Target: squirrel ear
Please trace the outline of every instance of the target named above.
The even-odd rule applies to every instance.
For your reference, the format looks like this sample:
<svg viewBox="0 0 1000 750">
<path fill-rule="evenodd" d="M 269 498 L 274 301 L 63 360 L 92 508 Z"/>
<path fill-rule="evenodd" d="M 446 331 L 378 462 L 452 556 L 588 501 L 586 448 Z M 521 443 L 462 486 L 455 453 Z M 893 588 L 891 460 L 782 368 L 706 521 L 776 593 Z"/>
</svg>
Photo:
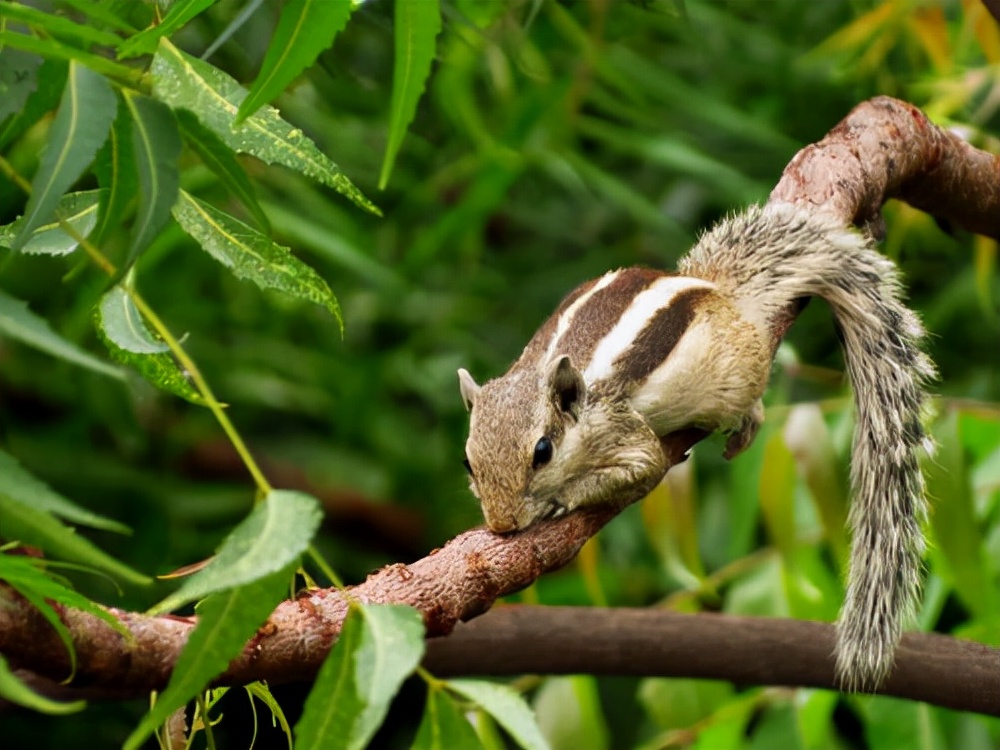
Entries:
<svg viewBox="0 0 1000 750">
<path fill-rule="evenodd" d="M 586 386 L 581 374 L 572 364 L 569 355 L 562 355 L 552 362 L 549 366 L 547 375 L 552 399 L 562 411 L 576 413 L 586 394 Z"/>
<path fill-rule="evenodd" d="M 462 367 L 458 371 L 460 390 L 467 411 L 471 411 L 481 388 L 475 381 L 469 372 Z"/>
</svg>

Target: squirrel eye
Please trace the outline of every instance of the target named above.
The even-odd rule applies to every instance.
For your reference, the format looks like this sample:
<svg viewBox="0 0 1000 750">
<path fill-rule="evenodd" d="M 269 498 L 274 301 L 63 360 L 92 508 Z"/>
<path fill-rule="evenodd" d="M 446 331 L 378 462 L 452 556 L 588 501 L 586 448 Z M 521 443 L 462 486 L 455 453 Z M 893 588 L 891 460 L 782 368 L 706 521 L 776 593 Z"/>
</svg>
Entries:
<svg viewBox="0 0 1000 750">
<path fill-rule="evenodd" d="M 466 456 L 463 460 L 463 465 L 465 466 L 467 473 L 471 476 L 473 475 L 473 471 L 469 460 Z"/>
<path fill-rule="evenodd" d="M 532 468 L 535 469 L 547 463 L 552 459 L 553 447 L 551 440 L 547 437 L 542 437 L 536 444 L 533 456 Z"/>
</svg>

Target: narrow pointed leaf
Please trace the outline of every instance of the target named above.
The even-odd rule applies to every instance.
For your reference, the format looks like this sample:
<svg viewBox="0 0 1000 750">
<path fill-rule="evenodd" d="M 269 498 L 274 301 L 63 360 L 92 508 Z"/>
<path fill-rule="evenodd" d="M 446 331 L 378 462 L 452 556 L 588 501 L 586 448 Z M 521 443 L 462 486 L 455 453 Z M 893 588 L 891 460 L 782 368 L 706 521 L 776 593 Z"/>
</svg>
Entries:
<svg viewBox="0 0 1000 750">
<path fill-rule="evenodd" d="M 314 302 L 327 308 L 342 326 L 342 321 L 338 303 L 324 280 L 312 269 L 290 253 L 289 249 L 276 244 L 269 238 L 231 216 L 182 191 L 174 210 L 175 218 L 182 228 L 196 240 L 206 252 L 228 268 L 238 277 L 250 280 L 261 288 L 272 288 L 302 299 Z"/>
<path fill-rule="evenodd" d="M 92 0 L 61 0 L 62 4 L 72 8 L 78 12 L 108 27 L 131 34 L 137 33 L 138 29 L 120 17 L 112 10 L 96 3 Z"/>
<path fill-rule="evenodd" d="M 388 142 L 378 187 L 383 189 L 388 181 L 399 149 L 407 130 L 415 115 L 417 104 L 423 92 L 435 54 L 435 40 L 441 29 L 441 14 L 438 0 L 395 0 L 395 52 L 393 86 Z"/>
<path fill-rule="evenodd" d="M 215 0 L 178 0 L 171 5 L 167 14 L 160 23 L 137 34 L 124 41 L 118 48 L 118 60 L 145 54 L 150 54 L 154 52 L 161 37 L 167 37 L 212 5 Z"/>
<path fill-rule="evenodd" d="M 70 254 L 79 246 L 77 240 L 62 228 L 60 220 L 68 223 L 77 234 L 86 238 L 94 228 L 98 219 L 99 204 L 102 196 L 102 190 L 94 190 L 65 194 L 58 202 L 50 220 L 42 223 L 32 230 L 20 249 L 24 254 L 33 254 L 59 256 Z M 0 246 L 11 247 L 19 236 L 27 220 L 25 216 L 0 229 Z"/>
<path fill-rule="evenodd" d="M 291 728 L 280 705 L 270 691 L 266 683 L 260 682 L 256 682 L 243 686 L 251 700 L 255 698 L 265 704 L 272 714 L 272 727 L 276 721 L 286 736 L 288 744 L 288 750 L 293 750 L 293 736 Z"/>
<path fill-rule="evenodd" d="M 195 115 L 188 110 L 180 109 L 175 112 L 185 143 L 197 154 L 206 167 L 214 173 L 235 198 L 250 212 L 260 229 L 267 233 L 271 231 L 270 221 L 258 202 L 255 191 L 245 171 L 237 159 L 234 152 L 211 131 L 202 125 Z"/>
<path fill-rule="evenodd" d="M 154 96 L 176 109 L 183 108 L 191 111 L 228 146 L 239 153 L 250 154 L 269 164 L 280 164 L 303 174 L 336 190 L 360 207 L 379 215 L 379 211 L 341 171 L 339 167 L 319 150 L 313 141 L 280 117 L 273 107 L 265 106 L 238 126 L 234 125 L 236 113 L 247 92 L 230 76 L 211 65 L 184 54 L 166 39 L 162 39 L 151 66 Z"/>
<path fill-rule="evenodd" d="M 134 584 L 145 585 L 151 582 L 149 578 L 108 555 L 87 539 L 77 535 L 74 529 L 62 523 L 46 511 L 22 503 L 0 493 L 0 537 L 41 548 L 48 556 L 92 567 Z"/>
<path fill-rule="evenodd" d="M 137 169 L 132 141 L 132 124 L 127 108 L 122 108 L 115 119 L 107 140 L 95 159 L 93 170 L 97 178 L 98 184 L 103 190 L 98 209 L 98 221 L 90 240 L 100 247 L 115 227 L 120 225 L 127 216 L 130 202 L 135 199 L 139 191 Z"/>
<path fill-rule="evenodd" d="M 5 336 L 17 340 L 53 356 L 71 363 L 120 380 L 124 379 L 124 373 L 119 369 L 92 355 L 73 343 L 65 339 L 51 329 L 47 321 L 34 313 L 28 308 L 27 303 L 13 298 L 0 290 L 0 338 Z"/>
<path fill-rule="evenodd" d="M 432 686 L 428 690 L 428 694 L 423 716 L 411 750 L 450 750 L 454 748 L 463 748 L 467 750 L 477 750 L 484 748 L 474 729 L 456 703 L 446 691 Z"/>
<path fill-rule="evenodd" d="M 345 620 L 340 636 L 321 668 L 295 730 L 297 750 L 363 750 L 383 721 L 391 701 L 405 678 L 417 667 L 424 650 L 424 629 L 420 614 L 412 608 L 399 605 L 355 605 Z"/>
<path fill-rule="evenodd" d="M 44 597 L 43 601 L 51 600 L 63 605 L 84 611 L 102 620 L 126 638 L 131 637 L 130 632 L 112 613 L 95 603 L 85 596 L 47 575 L 41 567 L 45 562 L 23 556 L 0 554 L 0 579 L 5 580 L 20 591 L 29 590 L 39 597 Z"/>
<path fill-rule="evenodd" d="M 26 585 L 18 574 L 19 562 L 12 556 L 0 553 L 0 580 L 5 582 L 31 604 L 46 621 L 55 632 L 66 651 L 69 662 L 69 672 L 66 676 L 65 680 L 72 680 L 76 673 L 77 665 L 77 658 L 71 633 L 56 611 L 51 603 L 46 600 L 45 595 L 30 585 Z"/>
<path fill-rule="evenodd" d="M 996 586 L 990 579 L 984 553 L 986 549 L 976 517 L 968 465 L 967 449 L 962 443 L 958 413 L 952 410 L 934 426 L 933 435 L 938 446 L 933 457 L 923 457 L 923 467 L 927 482 L 927 497 L 939 499 L 930 516 L 936 550 L 947 562 L 947 568 L 958 597 L 966 607 L 984 622 L 995 621 L 1000 601 Z"/>
<path fill-rule="evenodd" d="M 288 86 L 304 69 L 313 64 L 319 53 L 331 46 L 335 37 L 345 26 L 355 6 L 354 0 L 291 0 L 282 9 L 278 24 L 270 42 L 259 73 L 248 95 L 240 104 L 235 123 L 240 124 L 261 106 L 270 102 Z"/>
<path fill-rule="evenodd" d="M 21 706 L 41 713 L 53 715 L 63 715 L 79 712 L 86 707 L 86 701 L 60 702 L 54 701 L 33 691 L 16 677 L 4 657 L 0 654 L 0 698 Z"/>
<path fill-rule="evenodd" d="M 140 201 L 125 268 L 129 267 L 169 220 L 170 210 L 177 197 L 179 181 L 178 163 L 181 147 L 180 135 L 171 109 L 161 102 L 125 91 L 125 102 L 132 117 L 132 139 L 140 189 Z"/>
<path fill-rule="evenodd" d="M 113 359 L 134 368 L 148 381 L 159 388 L 199 405 L 204 405 L 205 401 L 188 380 L 170 353 L 166 344 L 155 337 L 146 327 L 140 314 L 123 289 L 116 286 L 106 294 L 95 311 L 95 322 L 99 338 L 107 347 Z"/>
<path fill-rule="evenodd" d="M 34 8 L 22 2 L 11 2 L 4 0 L 0 4 L 0 14 L 5 20 L 19 22 L 34 28 L 44 29 L 50 35 L 59 38 L 71 37 L 81 42 L 113 47 L 122 41 L 120 37 L 112 33 L 95 28 L 89 25 L 83 25 L 61 15 Z M 80 46 L 86 47 L 87 43 Z"/>
<path fill-rule="evenodd" d="M 53 490 L 46 484 L 31 474 L 10 454 L 0 450 L 0 493 L 16 501 L 53 514 L 65 520 L 92 527 L 126 534 L 130 533 L 130 529 L 123 524 L 83 508 Z"/>
<path fill-rule="evenodd" d="M 459 679 L 446 682 L 448 688 L 476 704 L 494 718 L 514 739 L 524 750 L 549 750 L 549 746 L 538 726 L 532 711 L 519 693 L 506 685 L 481 680 Z"/>
<path fill-rule="evenodd" d="M 180 588 L 153 608 L 151 612 L 160 613 L 175 609 L 192 601 L 260 579 L 286 567 L 297 560 L 306 549 L 319 526 L 322 515 L 317 499 L 303 493 L 292 491 L 274 490 L 225 539 L 211 562 L 204 568 L 186 580 Z"/>
<path fill-rule="evenodd" d="M 58 112 L 49 131 L 47 146 L 32 184 L 32 192 L 25 211 L 25 220 L 11 248 L 19 251 L 37 227 L 51 218 L 60 198 L 79 177 L 92 160 L 106 138 L 115 115 L 116 100 L 110 85 L 105 78 L 74 61 L 70 63 L 68 76 Z"/>
<path fill-rule="evenodd" d="M 205 599 L 197 608 L 198 621 L 178 659 L 166 689 L 158 697 L 155 705 L 123 744 L 126 750 L 137 748 L 177 709 L 181 707 L 203 690 L 211 680 L 226 670 L 231 661 L 241 654 L 247 641 L 253 636 L 287 592 L 288 584 L 298 563 L 296 560 L 273 573 Z"/>
</svg>

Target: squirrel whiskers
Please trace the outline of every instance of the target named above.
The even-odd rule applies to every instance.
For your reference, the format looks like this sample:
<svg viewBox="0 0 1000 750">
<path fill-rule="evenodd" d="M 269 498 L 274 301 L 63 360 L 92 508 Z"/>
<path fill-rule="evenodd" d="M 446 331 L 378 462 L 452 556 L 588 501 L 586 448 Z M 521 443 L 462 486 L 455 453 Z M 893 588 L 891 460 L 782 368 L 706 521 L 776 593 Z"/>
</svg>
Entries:
<svg viewBox="0 0 1000 750">
<path fill-rule="evenodd" d="M 680 276 L 644 269 L 622 269 L 577 287 L 538 331 L 507 374 L 480 387 L 464 369 L 459 371 L 462 395 L 472 415 L 466 450 L 471 487 L 482 503 L 487 523 L 493 531 L 511 531 L 591 503 L 628 503 L 647 494 L 668 468 L 659 439 L 688 427 L 729 432 L 726 455 L 732 457 L 751 443 L 764 416 L 760 400 L 767 384 L 774 347 L 797 300 L 817 296 L 829 302 L 837 322 L 854 394 L 857 422 L 852 454 L 852 504 L 849 516 L 853 537 L 846 598 L 838 623 L 837 672 L 845 689 L 874 689 L 891 671 L 896 644 L 918 598 L 923 539 L 919 523 L 925 513 L 923 480 L 917 458 L 922 445 L 930 446 L 921 425 L 926 383 L 935 369 L 920 347 L 924 332 L 916 316 L 902 304 L 898 270 L 862 234 L 799 208 L 782 204 L 752 209 L 723 221 L 703 236 L 679 265 Z"/>
</svg>

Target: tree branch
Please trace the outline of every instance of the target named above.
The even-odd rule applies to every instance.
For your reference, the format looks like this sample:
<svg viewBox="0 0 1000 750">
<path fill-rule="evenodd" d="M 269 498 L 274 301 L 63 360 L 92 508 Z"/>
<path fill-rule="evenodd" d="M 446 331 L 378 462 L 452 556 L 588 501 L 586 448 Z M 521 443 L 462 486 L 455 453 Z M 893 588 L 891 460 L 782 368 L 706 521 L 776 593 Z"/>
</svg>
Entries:
<svg viewBox="0 0 1000 750">
<path fill-rule="evenodd" d="M 771 617 L 748 617 L 718 614 L 685 614 L 658 609 L 517 606 L 500 606 L 484 616 L 456 628 L 449 638 L 430 640 L 423 664 L 436 675 L 588 674 L 681 677 L 726 680 L 741 684 L 803 686 L 838 690 L 834 669 L 835 628 L 832 624 Z M 879 693 L 957 709 L 1000 716 L 1000 649 L 935 634 L 905 633 L 896 654 L 896 666 Z"/>
<path fill-rule="evenodd" d="M 564 610 L 526 608 L 501 610 L 482 624 L 463 627 L 454 637 L 432 645 L 427 659 L 444 667 L 474 639 L 506 633 L 508 648 L 482 646 L 475 663 L 469 655 L 465 663 L 487 672 L 518 665 L 518 671 L 539 671 L 547 663 L 554 669 L 575 650 L 588 654 L 569 671 L 643 670 L 657 653 L 657 666 L 644 673 L 713 677 L 743 681 L 832 686 L 830 626 L 753 618 L 726 618 L 715 615 L 680 616 L 662 612 Z M 883 97 L 859 105 L 819 143 L 802 150 L 789 165 L 770 200 L 797 202 L 877 230 L 881 205 L 896 196 L 964 228 L 1000 238 L 1000 158 L 978 150 L 933 125 L 913 106 Z M 430 636 L 448 635 L 458 623 L 485 613 L 498 598 L 528 586 L 540 576 L 571 561 L 583 544 L 621 510 L 616 507 L 586 509 L 509 536 L 498 536 L 480 528 L 468 531 L 418 562 L 386 566 L 346 594 L 362 602 L 410 604 L 422 612 Z M 153 617 L 113 609 L 134 637 L 129 642 L 94 616 L 66 608 L 60 612 L 75 642 L 79 668 L 73 686 L 111 689 L 133 694 L 164 686 L 194 624 L 193 618 Z M 263 679 L 278 682 L 311 678 L 336 639 L 348 607 L 345 593 L 317 589 L 280 605 L 218 682 L 229 685 Z M 997 650 L 940 637 L 908 636 L 900 650 L 900 664 L 886 688 L 896 694 L 969 710 L 999 710 L 996 692 Z M 38 612 L 9 588 L 0 587 L 0 650 L 14 666 L 59 681 L 70 669 L 60 640 Z M 704 433 L 686 430 L 663 439 L 669 466 L 679 462 Z M 570 649 L 550 635 L 560 618 L 579 621 Z M 504 661 L 488 668 L 487 658 L 504 653 Z M 787 326 L 798 312 L 796 307 L 780 325 Z"/>
</svg>

